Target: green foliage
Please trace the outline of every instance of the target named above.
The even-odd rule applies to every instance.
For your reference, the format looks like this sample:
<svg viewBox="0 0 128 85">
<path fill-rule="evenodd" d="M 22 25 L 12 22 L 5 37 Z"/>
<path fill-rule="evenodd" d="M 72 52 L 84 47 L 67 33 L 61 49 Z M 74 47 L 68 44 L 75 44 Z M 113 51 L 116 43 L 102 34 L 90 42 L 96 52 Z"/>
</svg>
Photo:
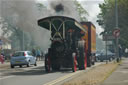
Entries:
<svg viewBox="0 0 128 85">
<path fill-rule="evenodd" d="M 16 50 L 22 50 L 23 48 L 23 30 L 20 30 L 23 28 L 20 28 L 13 23 L 14 22 L 13 18 L 15 17 L 12 16 L 6 16 L 8 17 L 4 17 L 4 19 L 0 19 L 0 27 L 3 32 L 2 33 L 3 36 L 8 36 L 8 37 L 12 42 L 12 48 Z M 28 34 L 30 33 L 24 32 L 24 44 L 25 50 L 27 50 L 31 48 L 31 47 L 34 43 L 33 39 L 31 39 L 32 37 Z M 38 11 L 40 11 L 44 8 L 46 7 L 41 3 L 36 3 L 36 4 Z"/>
<path fill-rule="evenodd" d="M 100 9 L 101 9 L 101 13 L 99 13 L 97 22 L 106 30 L 100 34 L 103 34 L 107 32 L 108 34 L 112 34 L 112 32 L 115 28 L 115 0 L 105 0 L 105 2 L 99 5 Z M 128 48 L 128 41 L 127 34 L 128 28 L 127 30 L 128 24 L 127 25 L 128 19 L 128 0 L 117 0 L 118 2 L 118 15 L 119 23 L 119 27 L 121 31 L 120 39 L 119 40 L 120 44 L 122 44 L 122 46 L 126 48 L 127 46 Z"/>
<path fill-rule="evenodd" d="M 81 21 L 87 21 L 87 18 L 84 16 L 89 14 L 88 13 L 77 0 L 74 0 L 74 2 L 77 8 L 77 10 L 79 14 Z"/>
<path fill-rule="evenodd" d="M 9 36 L 8 24 L 7 23 L 3 18 L 0 18 L 0 30 L 2 30 L 2 34 L 0 35 L 5 36 Z"/>
<path fill-rule="evenodd" d="M 37 3 L 36 5 L 39 11 L 40 11 L 44 8 L 47 8 L 41 3 Z"/>
</svg>

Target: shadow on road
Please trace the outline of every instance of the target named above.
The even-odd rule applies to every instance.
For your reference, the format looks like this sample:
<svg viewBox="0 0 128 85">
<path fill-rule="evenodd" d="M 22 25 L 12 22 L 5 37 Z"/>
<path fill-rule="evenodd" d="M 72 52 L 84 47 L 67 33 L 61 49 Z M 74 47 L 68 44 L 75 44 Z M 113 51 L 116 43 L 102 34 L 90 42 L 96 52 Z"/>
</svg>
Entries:
<svg viewBox="0 0 128 85">
<path fill-rule="evenodd" d="M 32 69 L 25 71 L 27 70 L 22 69 L 22 72 L 13 72 L 9 74 L 13 75 L 19 75 L 23 76 L 34 75 L 42 75 L 47 74 L 44 69 L 44 65 L 43 67 L 42 66 L 35 68 L 30 68 Z"/>
<path fill-rule="evenodd" d="M 44 66 L 40 66 L 40 67 L 32 68 L 29 70 L 26 71 L 26 70 L 19 68 L 20 69 L 16 68 L 16 69 L 21 70 L 20 72 L 18 71 L 18 72 L 7 73 L 11 75 L 18 75 L 18 76 L 28 76 L 29 75 L 31 76 L 31 75 L 45 75 L 45 74 L 56 73 L 56 72 L 61 72 L 61 73 L 72 73 L 71 67 L 70 69 L 67 69 L 67 68 L 63 68 L 61 70 L 58 71 L 52 71 L 48 73 L 48 72 L 45 71 L 45 67 Z M 23 67 L 23 68 L 26 68 L 26 67 Z M 21 71 L 23 71 L 21 72 Z"/>
</svg>

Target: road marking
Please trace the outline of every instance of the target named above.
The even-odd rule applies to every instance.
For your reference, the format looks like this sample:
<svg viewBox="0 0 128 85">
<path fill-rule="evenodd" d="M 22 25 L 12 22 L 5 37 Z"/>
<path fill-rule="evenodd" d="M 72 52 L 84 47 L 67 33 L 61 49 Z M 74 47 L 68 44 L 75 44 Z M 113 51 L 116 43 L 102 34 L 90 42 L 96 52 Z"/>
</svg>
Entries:
<svg viewBox="0 0 128 85">
<path fill-rule="evenodd" d="M 86 70 L 81 71 L 77 71 L 73 73 L 68 74 L 59 78 L 48 83 L 42 85 L 55 85 L 55 84 L 60 82 L 75 75 L 83 72 L 86 71 L 90 70 L 94 67 L 98 66 L 102 64 L 105 64 L 103 63 L 96 63 L 95 65 L 90 68 L 86 68 Z"/>
<path fill-rule="evenodd" d="M 75 75 L 84 71 L 76 71 L 78 72 L 71 73 L 57 79 L 43 85 L 53 85 L 60 82 L 61 81 L 62 81 Z"/>
<path fill-rule="evenodd" d="M 13 77 L 15 76 L 7 76 L 5 77 L 0 77 L 0 81 L 1 80 L 9 78 Z"/>
<path fill-rule="evenodd" d="M 7 72 L 3 72 L 0 72 L 0 76 L 0 80 L 3 80 L 9 78 L 16 77 L 14 75 L 4 76 L 2 76 L 2 74 L 11 73 L 20 72 L 31 71 L 32 68 L 36 68 L 44 65 L 42 64 L 44 63 L 38 63 L 38 66 L 34 67 L 36 66 L 28 67 L 30 68 L 26 67 L 28 68 L 24 67 L 26 68 L 18 68 L 10 69 L 12 68 L 8 69 L 7 70 L 7 71 Z M 3 71 L 5 70 L 6 71 L 6 70 L 7 69 L 4 69 L 1 70 L 1 68 L 0 71 L 1 71 L 3 70 Z"/>
</svg>

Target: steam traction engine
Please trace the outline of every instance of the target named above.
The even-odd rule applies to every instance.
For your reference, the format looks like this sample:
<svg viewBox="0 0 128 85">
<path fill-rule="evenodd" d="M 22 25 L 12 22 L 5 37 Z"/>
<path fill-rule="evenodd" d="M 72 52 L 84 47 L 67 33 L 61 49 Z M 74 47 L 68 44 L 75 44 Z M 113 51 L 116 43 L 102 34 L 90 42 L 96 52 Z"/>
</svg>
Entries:
<svg viewBox="0 0 128 85">
<path fill-rule="evenodd" d="M 72 70 L 74 73 L 77 69 L 77 65 L 80 70 L 85 69 L 86 69 L 87 64 L 86 49 L 85 40 L 82 39 L 83 35 L 84 37 L 86 33 L 86 29 L 79 23 L 74 19 L 68 17 L 60 16 L 54 16 L 50 17 L 47 17 L 42 19 L 38 21 L 38 25 L 50 31 L 51 31 L 51 45 L 49 49 L 48 50 L 48 54 L 46 54 L 45 59 L 45 69 L 48 73 L 51 69 L 54 70 L 60 70 L 61 67 L 70 68 L 72 68 Z"/>
</svg>

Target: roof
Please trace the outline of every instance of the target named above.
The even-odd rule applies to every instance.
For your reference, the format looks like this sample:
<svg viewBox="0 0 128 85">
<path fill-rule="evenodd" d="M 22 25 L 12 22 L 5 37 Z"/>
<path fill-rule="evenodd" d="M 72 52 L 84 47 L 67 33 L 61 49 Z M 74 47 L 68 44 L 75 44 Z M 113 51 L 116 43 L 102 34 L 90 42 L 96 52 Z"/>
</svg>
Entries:
<svg viewBox="0 0 128 85">
<path fill-rule="evenodd" d="M 95 25 L 91 22 L 81 22 L 81 24 L 85 24 L 89 26 L 91 25 L 96 29 Z"/>
<path fill-rule="evenodd" d="M 82 25 L 74 19 L 69 17 L 63 16 L 51 16 L 49 17 L 48 17 L 38 20 L 38 25 L 48 30 L 50 30 L 50 23 L 52 23 L 56 26 L 55 27 L 59 26 L 60 26 L 61 23 L 65 23 L 65 28 L 72 28 L 77 30 L 81 30 L 80 29 L 84 31 L 85 33 L 86 31 Z M 51 29 L 52 31 L 52 28 L 55 28 L 53 27 L 51 27 Z"/>
<path fill-rule="evenodd" d="M 51 17 L 46 17 L 42 19 L 38 20 L 38 24 L 40 22 L 48 19 L 49 20 L 55 18 L 56 18 L 69 19 L 75 21 L 75 19 L 69 17 L 63 16 L 49 16 Z"/>
<path fill-rule="evenodd" d="M 0 38 L 3 42 L 7 42 L 10 43 L 12 41 L 2 36 L 0 36 Z"/>
</svg>

